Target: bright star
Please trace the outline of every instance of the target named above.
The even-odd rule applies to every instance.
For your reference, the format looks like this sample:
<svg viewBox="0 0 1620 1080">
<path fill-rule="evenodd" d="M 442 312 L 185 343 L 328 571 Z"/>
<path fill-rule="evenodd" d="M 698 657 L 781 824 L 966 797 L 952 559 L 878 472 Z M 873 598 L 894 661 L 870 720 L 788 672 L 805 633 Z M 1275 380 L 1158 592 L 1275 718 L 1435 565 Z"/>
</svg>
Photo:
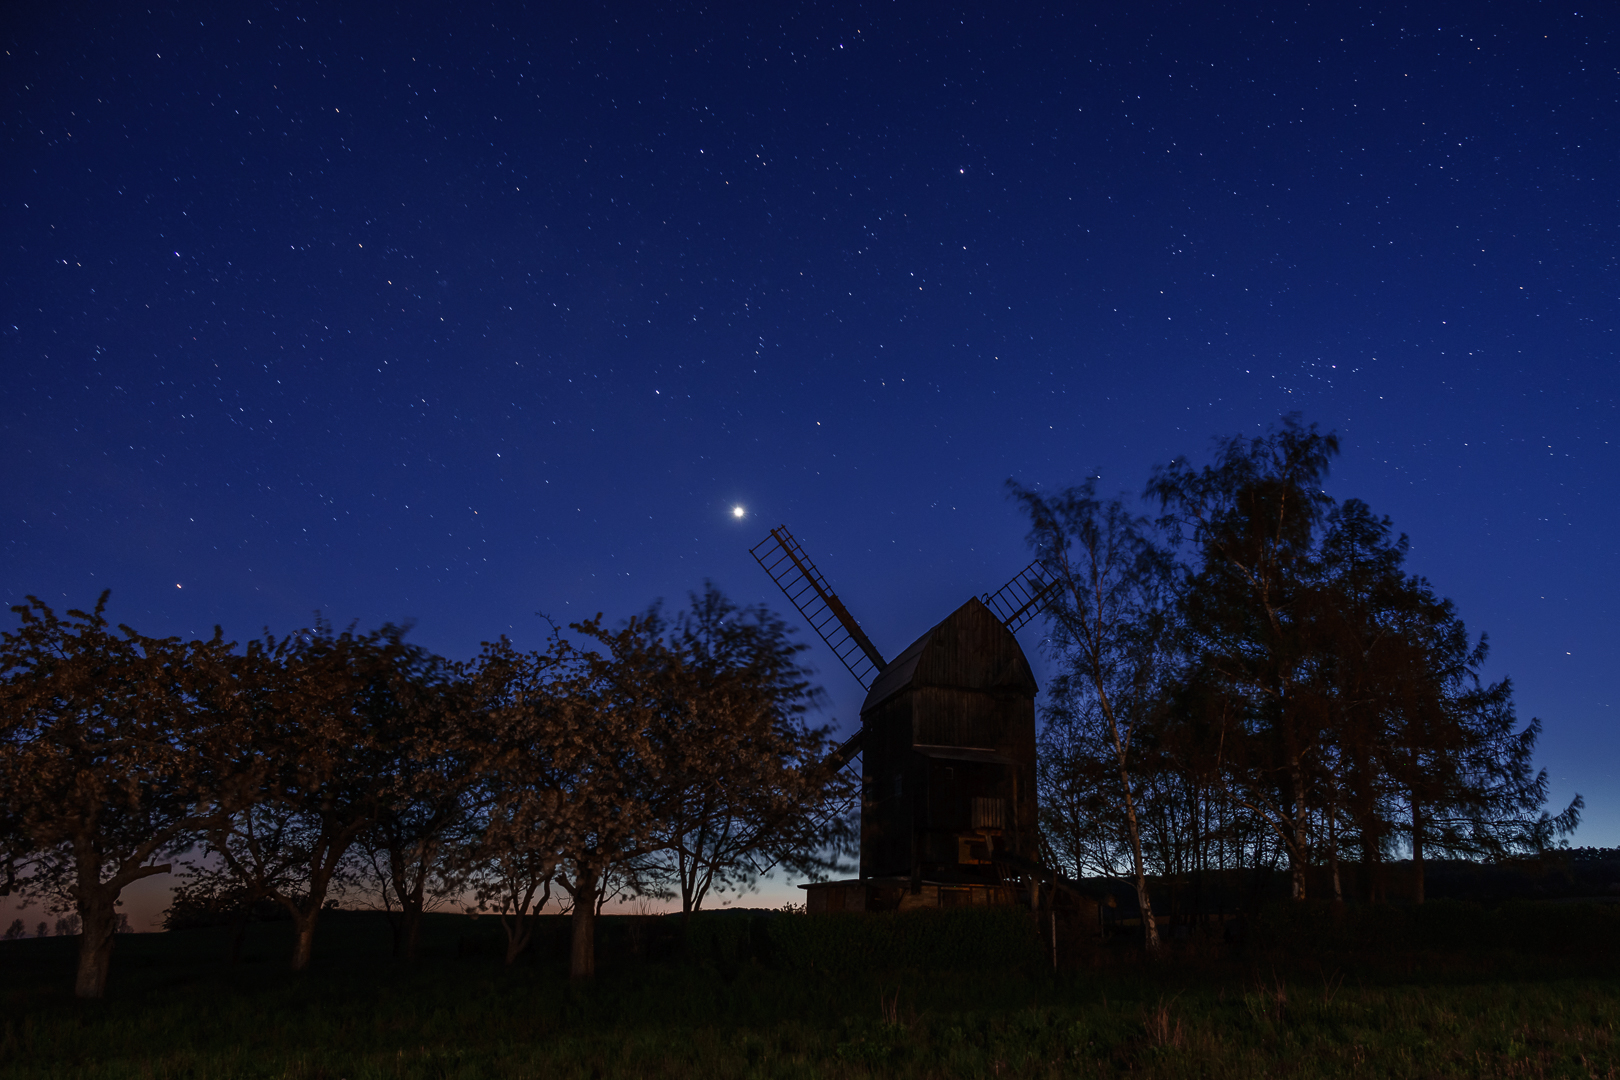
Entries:
<svg viewBox="0 0 1620 1080">
<path fill-rule="evenodd" d="M 745 508 L 739 505 L 732 507 L 732 517 L 739 519 L 745 517 L 746 513 Z"/>
</svg>

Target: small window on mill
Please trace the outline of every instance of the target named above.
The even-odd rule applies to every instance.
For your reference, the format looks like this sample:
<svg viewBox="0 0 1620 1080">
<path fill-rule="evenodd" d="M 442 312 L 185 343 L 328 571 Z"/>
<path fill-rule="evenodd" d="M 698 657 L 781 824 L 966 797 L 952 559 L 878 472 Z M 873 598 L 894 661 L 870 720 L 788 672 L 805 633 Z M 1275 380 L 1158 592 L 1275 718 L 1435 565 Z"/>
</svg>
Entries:
<svg viewBox="0 0 1620 1080">
<path fill-rule="evenodd" d="M 971 808 L 973 829 L 1006 829 L 1006 801 L 999 798 L 973 797 Z"/>
</svg>

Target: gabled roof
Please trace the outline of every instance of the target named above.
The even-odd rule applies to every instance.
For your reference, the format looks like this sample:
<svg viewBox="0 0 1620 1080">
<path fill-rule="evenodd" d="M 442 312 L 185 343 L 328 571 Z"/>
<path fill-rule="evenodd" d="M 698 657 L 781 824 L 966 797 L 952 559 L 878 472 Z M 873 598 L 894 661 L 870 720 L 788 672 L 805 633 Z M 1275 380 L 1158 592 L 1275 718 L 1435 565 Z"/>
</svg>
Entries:
<svg viewBox="0 0 1620 1080">
<path fill-rule="evenodd" d="M 912 686 L 935 686 L 988 691 L 1020 691 L 1033 697 L 1037 689 L 1032 672 L 1016 638 L 980 600 L 974 597 L 907 647 L 878 675 L 863 703 L 862 714 Z"/>
</svg>

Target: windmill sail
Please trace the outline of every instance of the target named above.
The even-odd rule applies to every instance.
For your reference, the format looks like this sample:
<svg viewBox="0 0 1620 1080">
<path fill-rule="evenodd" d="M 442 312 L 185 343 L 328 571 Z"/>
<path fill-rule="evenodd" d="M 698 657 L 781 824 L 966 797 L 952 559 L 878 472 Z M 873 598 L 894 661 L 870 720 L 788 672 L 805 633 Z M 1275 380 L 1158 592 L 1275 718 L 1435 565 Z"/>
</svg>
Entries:
<svg viewBox="0 0 1620 1080">
<path fill-rule="evenodd" d="M 994 594 L 985 594 L 981 599 L 1010 631 L 1015 632 L 1039 614 L 1056 594 L 1059 584 L 1037 560 L 1028 566 Z"/>
<path fill-rule="evenodd" d="M 888 665 L 785 526 L 772 529 L 768 538 L 750 550 L 752 554 L 811 626 L 852 674 L 864 689 L 870 689 L 872 681 Z"/>
</svg>

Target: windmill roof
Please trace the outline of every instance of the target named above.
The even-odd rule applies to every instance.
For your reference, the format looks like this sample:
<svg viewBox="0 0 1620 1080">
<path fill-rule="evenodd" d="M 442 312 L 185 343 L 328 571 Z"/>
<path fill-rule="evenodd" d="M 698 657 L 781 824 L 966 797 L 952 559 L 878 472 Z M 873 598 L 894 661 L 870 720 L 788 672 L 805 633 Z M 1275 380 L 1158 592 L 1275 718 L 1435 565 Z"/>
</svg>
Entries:
<svg viewBox="0 0 1620 1080">
<path fill-rule="evenodd" d="M 1033 675 L 1013 633 L 977 598 L 971 598 L 943 621 L 927 631 L 903 651 L 882 672 L 871 687 L 860 709 L 863 714 L 909 687 L 922 685 L 984 690 L 1019 689 L 1033 696 L 1036 690 Z"/>
</svg>

